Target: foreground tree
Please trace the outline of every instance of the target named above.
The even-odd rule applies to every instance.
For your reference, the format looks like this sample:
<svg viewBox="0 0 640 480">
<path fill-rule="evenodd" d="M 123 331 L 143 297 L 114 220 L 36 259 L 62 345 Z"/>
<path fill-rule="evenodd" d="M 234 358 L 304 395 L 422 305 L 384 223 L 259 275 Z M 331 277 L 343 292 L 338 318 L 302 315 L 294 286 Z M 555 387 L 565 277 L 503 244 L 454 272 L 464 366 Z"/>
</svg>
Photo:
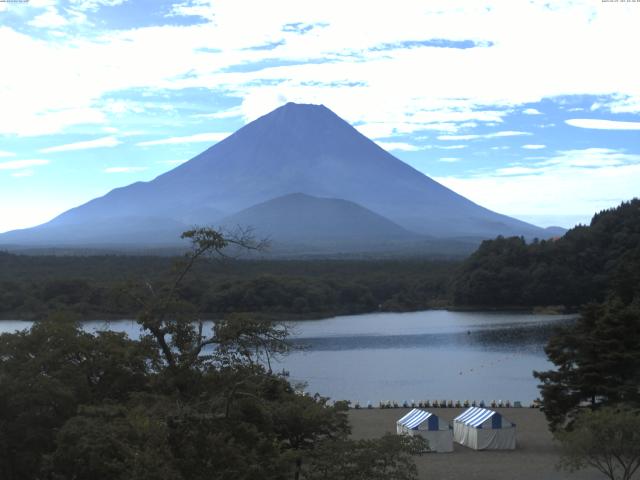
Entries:
<svg viewBox="0 0 640 480">
<path fill-rule="evenodd" d="M 378 452 L 385 463 L 373 462 L 364 444 L 348 443 L 349 428 L 344 404 L 329 405 L 327 398 L 299 395 L 285 377 L 272 373 L 271 358 L 288 350 L 286 328 L 241 316 L 231 316 L 208 328 L 182 293 L 183 281 L 201 257 L 208 254 L 224 255 L 223 249 L 231 245 L 249 248 L 260 248 L 247 237 L 228 238 L 210 229 L 197 229 L 183 234 L 194 246 L 174 271 L 171 280 L 162 284 L 147 284 L 131 291 L 141 306 L 139 322 L 146 333 L 136 342 L 122 334 L 103 332 L 93 335 L 84 332 L 78 323 L 60 318 L 35 324 L 30 331 L 0 336 L 0 471 L 2 480 L 72 480 L 81 479 L 150 480 L 205 480 L 214 479 L 279 480 L 299 478 L 311 457 L 316 463 L 333 442 L 350 447 L 352 454 L 345 467 L 371 473 L 368 478 L 379 478 L 385 472 L 398 480 L 414 479 L 416 467 L 411 468 L 410 452 L 385 439 Z"/>
<path fill-rule="evenodd" d="M 356 440 L 341 439 L 337 441 L 323 441 L 308 456 L 308 461 L 303 473 L 304 480 L 414 480 L 417 476 L 417 469 L 412 456 L 427 451 L 427 442 L 421 437 L 402 436 L 387 434 L 378 439 Z"/>
<path fill-rule="evenodd" d="M 560 467 L 573 472 L 590 466 L 600 471 L 611 480 L 630 480 L 640 467 L 640 411 L 623 407 L 605 407 L 595 411 L 585 410 L 577 418 L 571 430 L 557 433 L 556 437 L 562 443 L 562 455 Z"/>
<path fill-rule="evenodd" d="M 571 422 L 582 405 L 589 404 L 592 408 L 602 405 L 612 405 L 622 402 L 640 407 L 640 322 L 640 307 L 636 301 L 625 305 L 619 297 L 613 297 L 605 304 L 588 306 L 576 324 L 564 329 L 552 338 L 545 349 L 550 360 L 556 365 L 557 369 L 544 372 L 534 372 L 535 376 L 543 382 L 540 386 L 543 402 L 543 410 L 553 430 Z"/>
<path fill-rule="evenodd" d="M 37 478 L 45 454 L 55 449 L 56 433 L 77 411 L 80 405 L 106 401 L 122 402 L 135 392 L 144 391 L 149 387 L 150 365 L 154 362 L 155 352 L 146 342 L 133 342 L 120 333 L 102 332 L 94 336 L 82 331 L 76 322 L 55 316 L 50 319 L 35 324 L 30 331 L 0 335 L 0 468 L 3 480 Z"/>
</svg>

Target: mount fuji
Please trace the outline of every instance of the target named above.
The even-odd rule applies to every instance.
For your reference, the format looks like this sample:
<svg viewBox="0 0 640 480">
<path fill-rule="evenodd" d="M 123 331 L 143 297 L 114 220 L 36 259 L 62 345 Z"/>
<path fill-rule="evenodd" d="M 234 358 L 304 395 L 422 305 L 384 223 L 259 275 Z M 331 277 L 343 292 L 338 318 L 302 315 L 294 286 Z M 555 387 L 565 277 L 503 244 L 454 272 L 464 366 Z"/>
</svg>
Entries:
<svg viewBox="0 0 640 480">
<path fill-rule="evenodd" d="M 148 182 L 139 182 L 120 188 L 63 213 L 45 224 L 0 235 L 0 245 L 86 247 L 135 247 L 179 245 L 179 233 L 196 224 L 215 226 L 241 224 L 254 227 L 256 235 L 269 234 L 281 245 L 291 243 L 312 245 L 318 238 L 338 252 L 342 243 L 415 242 L 419 238 L 437 239 L 464 238 L 476 241 L 501 235 L 546 238 L 558 234 L 484 208 L 445 187 L 391 155 L 324 106 L 288 103 L 252 122 L 190 160 Z"/>
</svg>

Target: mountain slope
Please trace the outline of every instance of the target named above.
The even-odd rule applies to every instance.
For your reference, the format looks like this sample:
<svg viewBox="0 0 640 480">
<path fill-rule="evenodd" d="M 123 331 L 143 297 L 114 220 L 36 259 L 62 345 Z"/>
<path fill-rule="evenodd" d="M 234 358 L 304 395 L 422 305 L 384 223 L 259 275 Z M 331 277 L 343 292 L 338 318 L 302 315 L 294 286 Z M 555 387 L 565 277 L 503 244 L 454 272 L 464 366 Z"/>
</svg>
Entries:
<svg viewBox="0 0 640 480">
<path fill-rule="evenodd" d="M 415 241 L 421 238 L 379 215 L 352 202 L 339 199 L 328 199 L 313 197 L 305 194 L 295 193 L 276 198 L 245 209 L 224 219 L 220 223 L 229 229 L 235 226 L 252 226 L 257 237 L 266 236 L 279 243 L 301 243 L 317 245 L 325 243 L 342 244 L 347 243 L 368 245 L 394 241 Z"/>
<path fill-rule="evenodd" d="M 324 106 L 293 104 L 289 103 L 250 123 L 232 135 L 185 163 L 149 182 L 140 182 L 118 189 L 64 213 L 40 227 L 0 236 L 0 243 L 58 243 L 60 236 L 48 240 L 47 233 L 62 228 L 70 240 L 74 237 L 76 229 L 86 229 L 87 225 L 108 221 L 118 241 L 125 244 L 131 240 L 129 222 L 124 218 L 157 219 L 178 224 L 214 224 L 225 217 L 262 202 L 295 192 L 326 198 L 338 198 L 354 202 L 414 232 L 440 237 L 475 237 L 488 238 L 499 235 L 549 236 L 543 229 L 488 210 L 451 191 L 386 152 Z M 101 238 L 87 239 L 82 242 L 95 242 Z"/>
</svg>

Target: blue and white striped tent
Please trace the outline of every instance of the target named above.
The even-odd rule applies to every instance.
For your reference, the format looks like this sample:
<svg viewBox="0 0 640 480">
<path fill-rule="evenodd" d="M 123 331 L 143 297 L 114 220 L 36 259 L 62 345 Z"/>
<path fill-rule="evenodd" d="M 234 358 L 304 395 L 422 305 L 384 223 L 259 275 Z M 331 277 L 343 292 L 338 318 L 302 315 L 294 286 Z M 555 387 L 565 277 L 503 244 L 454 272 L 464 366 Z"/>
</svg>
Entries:
<svg viewBox="0 0 640 480">
<path fill-rule="evenodd" d="M 448 422 L 441 421 L 438 416 L 430 412 L 419 409 L 413 409 L 397 421 L 397 434 L 420 435 L 428 441 L 430 451 L 441 452 L 449 452 L 453 451 L 453 439 L 452 430 Z"/>
<path fill-rule="evenodd" d="M 479 407 L 471 407 L 454 419 L 453 433 L 455 441 L 461 444 L 477 450 L 492 449 L 515 449 L 516 445 L 516 435 L 515 424 L 507 420 L 499 413 L 495 411 Z"/>
</svg>

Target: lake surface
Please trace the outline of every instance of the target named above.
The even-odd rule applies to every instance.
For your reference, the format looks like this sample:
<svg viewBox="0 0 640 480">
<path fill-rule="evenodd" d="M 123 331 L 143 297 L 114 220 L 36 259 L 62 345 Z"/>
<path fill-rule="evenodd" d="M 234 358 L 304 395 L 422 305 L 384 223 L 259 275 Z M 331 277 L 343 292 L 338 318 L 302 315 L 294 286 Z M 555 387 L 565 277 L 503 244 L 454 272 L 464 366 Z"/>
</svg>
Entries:
<svg viewBox="0 0 640 480">
<path fill-rule="evenodd" d="M 546 359 L 543 348 L 555 327 L 572 322 L 576 316 L 481 312 L 457 312 L 432 310 L 412 313 L 377 313 L 300 322 L 288 322 L 293 334 L 294 344 L 306 348 L 279 359 L 274 369 L 289 371 L 291 381 L 307 383 L 306 390 L 311 393 L 318 392 L 333 399 L 347 399 L 365 405 L 369 402 L 376 405 L 381 401 L 462 400 L 519 400 L 527 403 L 539 396 L 537 382 L 532 375 L 532 370 L 547 370 L 553 366 Z M 84 323 L 88 331 L 108 329 L 127 332 L 133 339 L 139 336 L 139 326 L 133 321 L 122 320 L 111 322 L 94 321 Z M 2 321 L 0 325 L 0 333 L 30 327 L 30 322 Z"/>
</svg>

